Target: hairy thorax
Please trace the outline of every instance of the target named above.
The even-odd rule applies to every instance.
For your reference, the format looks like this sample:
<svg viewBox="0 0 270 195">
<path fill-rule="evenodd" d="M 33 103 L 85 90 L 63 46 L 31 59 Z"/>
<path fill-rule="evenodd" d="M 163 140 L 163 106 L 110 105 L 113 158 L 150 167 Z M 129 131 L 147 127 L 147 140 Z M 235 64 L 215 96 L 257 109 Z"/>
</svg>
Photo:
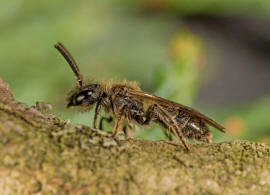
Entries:
<svg viewBox="0 0 270 195">
<path fill-rule="evenodd" d="M 145 111 L 144 107 L 145 107 L 143 102 L 141 100 L 126 96 L 126 90 L 131 89 L 140 91 L 140 87 L 139 89 L 137 82 L 128 82 L 124 81 L 122 82 L 112 82 L 107 83 L 103 86 L 104 88 L 104 94 L 103 101 L 102 103 L 104 107 L 106 112 L 117 117 L 117 118 L 121 118 L 129 122 L 134 121 L 139 122 L 137 123 L 142 123 Z"/>
</svg>

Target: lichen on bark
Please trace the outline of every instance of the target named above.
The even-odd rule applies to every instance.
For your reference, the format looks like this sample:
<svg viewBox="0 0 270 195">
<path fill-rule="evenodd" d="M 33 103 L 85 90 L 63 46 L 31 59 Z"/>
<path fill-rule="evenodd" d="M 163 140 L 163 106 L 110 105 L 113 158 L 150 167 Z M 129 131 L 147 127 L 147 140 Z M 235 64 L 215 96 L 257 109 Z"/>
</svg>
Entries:
<svg viewBox="0 0 270 195">
<path fill-rule="evenodd" d="M 0 194 L 33 194 L 37 193 L 46 194 L 248 194 L 270 194 L 270 148 L 266 144 L 239 140 L 228 142 L 208 144 L 202 143 L 190 144 L 191 152 L 185 152 L 181 146 L 172 145 L 165 142 L 134 139 L 111 139 L 103 132 L 81 125 L 74 125 L 51 114 L 44 114 L 35 108 L 15 101 L 6 84 L 0 78 Z"/>
</svg>

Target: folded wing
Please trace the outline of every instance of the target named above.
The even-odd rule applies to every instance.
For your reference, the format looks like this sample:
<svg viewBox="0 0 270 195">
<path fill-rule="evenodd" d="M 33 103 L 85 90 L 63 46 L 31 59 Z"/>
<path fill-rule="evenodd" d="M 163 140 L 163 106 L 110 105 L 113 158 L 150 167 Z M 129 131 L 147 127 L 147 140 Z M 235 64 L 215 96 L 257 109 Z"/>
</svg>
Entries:
<svg viewBox="0 0 270 195">
<path fill-rule="evenodd" d="M 194 109 L 184 105 L 168 100 L 151 94 L 146 93 L 146 92 L 129 89 L 127 89 L 126 94 L 128 96 L 133 97 L 150 102 L 160 104 L 168 105 L 184 109 L 192 115 L 198 117 L 204 121 L 208 124 L 223 132 L 225 132 L 225 128 L 210 118 L 199 112 L 195 110 Z"/>
</svg>

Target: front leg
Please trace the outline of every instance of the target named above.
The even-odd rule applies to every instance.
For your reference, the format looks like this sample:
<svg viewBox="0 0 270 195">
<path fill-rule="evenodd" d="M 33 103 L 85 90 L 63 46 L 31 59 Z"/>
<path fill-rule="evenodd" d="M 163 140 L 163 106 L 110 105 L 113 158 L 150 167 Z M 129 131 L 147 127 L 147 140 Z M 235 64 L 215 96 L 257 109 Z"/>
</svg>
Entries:
<svg viewBox="0 0 270 195">
<path fill-rule="evenodd" d="M 95 109 L 94 122 L 94 129 L 97 129 L 97 118 L 99 113 L 101 109 L 101 101 L 98 101 L 98 102 Z"/>
</svg>

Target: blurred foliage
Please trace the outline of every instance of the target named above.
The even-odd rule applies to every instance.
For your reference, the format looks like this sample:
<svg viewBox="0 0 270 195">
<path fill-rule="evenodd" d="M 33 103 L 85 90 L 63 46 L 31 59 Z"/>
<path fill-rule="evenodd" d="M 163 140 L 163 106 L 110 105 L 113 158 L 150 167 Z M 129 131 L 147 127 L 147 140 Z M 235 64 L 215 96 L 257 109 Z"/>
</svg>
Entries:
<svg viewBox="0 0 270 195">
<path fill-rule="evenodd" d="M 228 16 L 235 15 L 243 15 L 254 14 L 258 16 L 269 16 L 270 10 L 270 1 L 266 0 L 228 0 L 224 1 L 216 0 L 161 0 L 128 0 L 130 1 L 123 0 L 119 1 L 124 2 L 132 7 L 139 7 L 144 10 L 158 12 L 162 11 L 169 12 L 179 15 L 194 15 L 198 14 L 213 15 L 217 16 L 218 15 L 224 15 Z"/>
<path fill-rule="evenodd" d="M 270 96 L 251 102 L 247 102 L 240 105 L 232 105 L 226 108 L 223 108 L 221 113 L 219 114 L 220 118 L 224 119 L 224 124 L 228 131 L 228 136 L 231 136 L 231 138 L 236 139 L 260 140 L 265 140 L 269 139 L 270 119 L 269 121 L 270 107 Z"/>
<path fill-rule="evenodd" d="M 53 47 L 54 42 L 61 41 L 68 47 L 78 63 L 85 78 L 92 80 L 101 80 L 113 78 L 133 80 L 138 80 L 144 90 L 186 105 L 192 106 L 201 81 L 203 70 L 208 66 L 204 48 L 205 44 L 198 35 L 193 34 L 181 23 L 181 19 L 173 15 L 190 15 L 194 14 L 225 15 L 255 13 L 259 15 L 268 15 L 270 8 L 270 1 L 257 0 L 233 1 L 217 1 L 212 0 L 202 1 L 193 0 L 187 1 L 164 0 L 128 1 L 121 0 L 112 2 L 102 0 L 84 1 L 65 1 L 1 0 L 0 7 L 0 75 L 9 83 L 17 99 L 32 105 L 37 101 L 44 101 L 52 104 L 56 113 L 77 123 L 92 124 L 93 113 L 78 113 L 73 110 L 65 110 L 65 97 L 69 90 L 75 86 L 73 74 L 64 60 Z M 222 135 L 215 130 L 215 141 L 238 138 L 262 140 L 269 135 L 270 124 L 268 118 L 270 111 L 270 97 L 266 98 L 229 107 L 212 109 L 201 106 L 200 111 L 207 114 L 228 127 L 228 135 Z M 164 135 L 158 126 L 154 125 L 153 129 L 148 131 L 138 131 L 138 136 L 150 139 L 163 139 Z M 156 10 L 156 14 L 145 14 Z"/>
<path fill-rule="evenodd" d="M 178 34 L 170 41 L 169 48 L 169 56 L 171 56 L 170 61 L 167 66 L 161 67 L 158 71 L 156 80 L 155 81 L 156 87 L 155 93 L 159 96 L 176 101 L 181 101 L 183 104 L 191 106 L 194 101 L 194 98 L 198 89 L 198 84 L 199 72 L 201 68 L 205 65 L 205 61 L 204 50 L 202 41 L 191 33 L 187 31 L 183 31 Z"/>
</svg>

